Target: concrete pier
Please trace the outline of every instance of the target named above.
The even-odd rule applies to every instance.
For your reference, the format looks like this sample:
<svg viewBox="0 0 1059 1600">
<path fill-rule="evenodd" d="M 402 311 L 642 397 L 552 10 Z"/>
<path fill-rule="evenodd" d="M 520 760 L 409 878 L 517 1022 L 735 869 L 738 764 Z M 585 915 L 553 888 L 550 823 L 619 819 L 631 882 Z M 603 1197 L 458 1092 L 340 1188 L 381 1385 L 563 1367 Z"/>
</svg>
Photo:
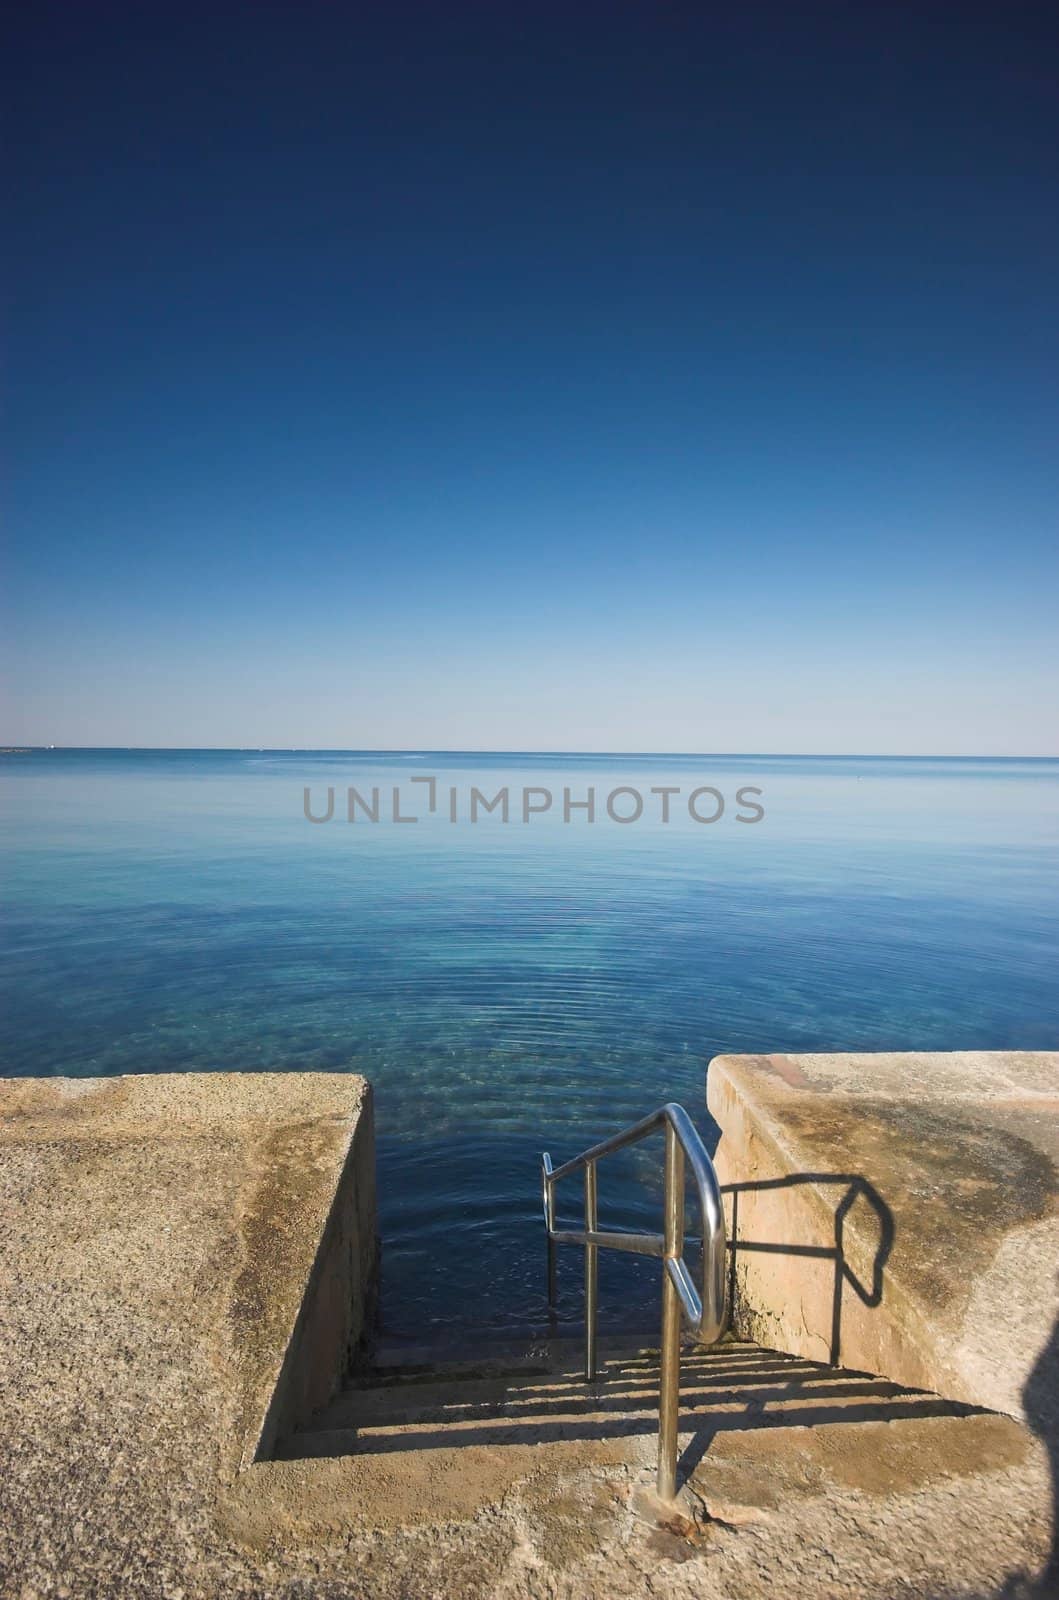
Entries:
<svg viewBox="0 0 1059 1600">
<path fill-rule="evenodd" d="M 376 1254 L 372 1098 L 365 1079 L 345 1075 L 190 1074 L 81 1079 L 0 1080 L 0 1576 L 22 1573 L 26 1592 L 175 1593 L 207 1570 L 216 1534 L 204 1530 L 225 1492 L 285 1434 L 333 1397 L 374 1312 Z"/>
<path fill-rule="evenodd" d="M 867 1371 L 1023 1418 L 1042 1432 L 1059 1430 L 1059 1281 L 1059 1053 L 998 1053 L 733 1056 L 714 1058 L 708 1070 L 708 1105 L 723 1131 L 717 1155 L 733 1248 L 731 1282 L 739 1332 L 775 1349 Z"/>
<path fill-rule="evenodd" d="M 652 1503 L 657 1427 L 657 1352 L 613 1347 L 603 1305 L 600 1379 L 584 1384 L 580 1349 L 535 1345 L 482 1366 L 478 1354 L 364 1389 L 343 1382 L 349 1360 L 372 1321 L 375 1288 L 374 1161 L 370 1087 L 354 1075 L 201 1074 L 104 1080 L 0 1080 L 0 1597 L 147 1600 L 495 1600 L 627 1600 L 661 1592 L 675 1600 L 850 1600 L 1034 1594 L 1051 1549 L 1052 1460 L 1029 1399 L 1024 1420 L 816 1360 L 830 1357 L 826 1290 L 806 1284 L 801 1322 L 813 1359 L 736 1341 L 686 1355 L 679 1421 L 681 1504 L 675 1512 Z M 905 1197 L 878 1162 L 854 1162 L 832 1092 L 833 1152 L 815 1151 L 820 1174 L 863 1176 L 842 1211 L 843 1306 L 865 1293 L 880 1313 L 902 1278 Z M 959 1330 L 1011 1237 L 1035 1239 L 1053 1212 L 1040 1143 L 1007 1146 L 1005 1224 L 978 1256 L 961 1247 L 967 1285 L 950 1269 L 937 1326 Z M 726 1140 L 743 1127 L 759 1152 L 749 1182 L 789 1173 L 763 1164 L 750 1097 L 740 1093 L 738 1068 L 713 1067 L 710 1097 L 725 1096 Z M 1013 1383 L 962 1336 L 949 1338 L 937 1379 L 1002 1383 L 1005 1406 Z M 796 1344 L 791 1321 L 741 1269 L 739 1315 L 755 1314 L 772 1345 Z M 846 1363 L 889 1362 L 897 1338 L 868 1335 L 842 1310 L 838 1352 Z M 959 1168 L 938 1130 L 921 1181 L 959 1191 Z M 1012 1339 L 1035 1349 L 1042 1321 L 1013 1300 Z M 975 1166 L 962 1204 L 997 1191 Z M 947 1236 L 940 1222 L 924 1243 L 944 1266 Z M 814 1272 L 835 1267 L 811 1252 L 796 1259 Z M 918 1344 L 914 1374 L 924 1378 L 930 1346 Z M 896 1225 L 888 1234 L 877 1198 L 882 1195 Z M 797 1209 L 768 1220 L 799 1226 Z M 750 1241 L 745 1210 L 735 1238 Z"/>
</svg>

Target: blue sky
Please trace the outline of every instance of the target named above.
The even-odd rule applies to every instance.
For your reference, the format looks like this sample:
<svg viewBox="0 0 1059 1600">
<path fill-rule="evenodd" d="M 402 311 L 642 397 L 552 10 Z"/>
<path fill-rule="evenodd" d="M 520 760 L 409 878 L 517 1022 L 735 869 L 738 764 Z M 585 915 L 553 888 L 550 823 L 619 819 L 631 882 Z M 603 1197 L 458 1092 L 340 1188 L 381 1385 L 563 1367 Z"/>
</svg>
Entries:
<svg viewBox="0 0 1059 1600">
<path fill-rule="evenodd" d="M 25 7 L 8 54 L 15 154 L 8 334 L 4 741 L 42 743 L 1056 754 L 1059 417 L 1056 25 L 1047 8 L 596 6 L 310 5 Z"/>
</svg>

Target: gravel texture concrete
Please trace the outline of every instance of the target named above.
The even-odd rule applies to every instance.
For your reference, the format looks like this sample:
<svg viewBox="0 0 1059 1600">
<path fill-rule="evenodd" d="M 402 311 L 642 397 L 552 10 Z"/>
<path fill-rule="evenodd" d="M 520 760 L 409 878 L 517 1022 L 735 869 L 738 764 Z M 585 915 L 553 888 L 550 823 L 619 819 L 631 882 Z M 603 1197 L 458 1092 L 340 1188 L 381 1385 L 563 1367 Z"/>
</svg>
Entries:
<svg viewBox="0 0 1059 1600">
<path fill-rule="evenodd" d="M 680 1509 L 653 1504 L 652 1368 L 610 1367 L 591 1396 L 564 1382 L 503 1417 L 507 1436 L 485 1402 L 485 1433 L 420 1421 L 432 1437 L 352 1441 L 347 1454 L 298 1456 L 296 1440 L 333 1412 L 337 1369 L 370 1313 L 373 1217 L 369 1089 L 353 1076 L 219 1074 L 103 1081 L 9 1081 L 0 1090 L 0 1590 L 5 1597 L 258 1597 L 262 1600 L 425 1600 L 429 1597 L 736 1596 L 796 1597 L 1028 1594 L 1049 1553 L 1049 1467 L 1040 1442 L 1014 1419 L 975 1413 L 733 1345 L 690 1358 L 681 1426 L 688 1483 Z M 267 1460 L 272 1440 L 282 1438 L 290 1458 Z"/>
<path fill-rule="evenodd" d="M 867 1370 L 1022 1417 L 1049 1438 L 1059 1433 L 1059 1366 L 1055 1355 L 1059 1300 L 1059 1053 L 1001 1053 L 822 1055 L 715 1058 L 708 1068 L 708 1105 L 724 1132 L 717 1154 L 734 1248 L 732 1277 L 738 1327 L 748 1336 L 776 1348 Z"/>
</svg>

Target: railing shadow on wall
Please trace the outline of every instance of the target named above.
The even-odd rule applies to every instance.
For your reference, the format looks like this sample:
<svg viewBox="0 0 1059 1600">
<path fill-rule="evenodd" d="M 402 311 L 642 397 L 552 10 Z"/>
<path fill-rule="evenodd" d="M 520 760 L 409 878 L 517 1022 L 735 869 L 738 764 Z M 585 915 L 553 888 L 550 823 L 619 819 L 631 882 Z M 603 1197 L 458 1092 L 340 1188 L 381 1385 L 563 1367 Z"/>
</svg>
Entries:
<svg viewBox="0 0 1059 1600">
<path fill-rule="evenodd" d="M 885 1271 L 896 1237 L 896 1224 L 890 1208 L 874 1186 L 861 1174 L 799 1173 L 776 1178 L 721 1185 L 722 1194 L 731 1200 L 728 1303 L 735 1314 L 738 1254 L 767 1254 L 829 1260 L 834 1263 L 832 1306 L 828 1361 L 835 1366 L 841 1360 L 841 1326 L 844 1293 L 850 1289 L 865 1307 L 874 1308 L 882 1304 Z M 837 1189 L 833 1243 L 819 1245 L 741 1238 L 739 1230 L 740 1197 L 747 1195 L 805 1187 Z M 871 1260 L 870 1281 L 865 1283 L 848 1261 L 845 1237 L 847 1221 L 858 1200 L 863 1200 L 876 1217 L 879 1237 Z"/>
</svg>

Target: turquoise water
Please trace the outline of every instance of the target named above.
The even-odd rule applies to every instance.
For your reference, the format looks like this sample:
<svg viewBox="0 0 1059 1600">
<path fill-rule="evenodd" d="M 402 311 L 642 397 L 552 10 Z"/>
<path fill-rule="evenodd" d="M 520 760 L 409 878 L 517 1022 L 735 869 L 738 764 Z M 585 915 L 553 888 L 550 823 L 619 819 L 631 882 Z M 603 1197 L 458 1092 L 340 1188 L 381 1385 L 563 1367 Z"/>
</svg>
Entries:
<svg viewBox="0 0 1059 1600">
<path fill-rule="evenodd" d="M 499 1330 L 543 1323 L 543 1257 L 537 1195 L 539 1150 L 560 1159 L 671 1097 L 683 1101 L 709 1133 L 702 1102 L 705 1060 L 718 1051 L 1053 1048 L 1059 1043 L 1059 762 L 702 757 L 388 756 L 333 753 L 41 751 L 0 757 L 4 894 L 0 988 L 4 1073 L 31 1074 L 315 1069 L 364 1071 L 376 1084 L 386 1326 L 411 1338 L 468 1325 Z M 646 1148 L 600 1178 L 603 1214 L 621 1222 L 646 1222 L 658 1209 L 656 1161 Z M 654 1263 L 608 1256 L 601 1281 L 605 1322 L 652 1320 L 657 1291 Z M 608 819 L 603 800 L 619 784 L 646 796 L 642 819 L 623 826 Z M 508 784 L 513 818 L 466 818 L 472 784 L 491 796 Z M 712 784 L 727 800 L 717 823 L 697 823 L 687 814 L 687 793 Z M 379 823 L 344 821 L 349 783 L 369 802 L 379 787 Z M 595 786 L 598 820 L 562 819 L 562 787 L 580 799 Z M 516 821 L 525 785 L 554 791 L 552 811 Z M 734 796 L 742 785 L 759 789 L 764 820 L 740 824 Z M 578 1260 L 563 1260 L 564 1316 L 577 1314 Z M 304 786 L 317 813 L 336 788 L 335 819 L 313 826 L 303 816 Z M 651 787 L 680 787 L 665 825 Z M 390 820 L 395 784 L 403 813 L 420 812 L 414 825 Z M 429 807 L 425 775 L 437 776 L 436 812 Z M 457 789 L 458 822 L 449 821 L 449 789 Z"/>
</svg>

